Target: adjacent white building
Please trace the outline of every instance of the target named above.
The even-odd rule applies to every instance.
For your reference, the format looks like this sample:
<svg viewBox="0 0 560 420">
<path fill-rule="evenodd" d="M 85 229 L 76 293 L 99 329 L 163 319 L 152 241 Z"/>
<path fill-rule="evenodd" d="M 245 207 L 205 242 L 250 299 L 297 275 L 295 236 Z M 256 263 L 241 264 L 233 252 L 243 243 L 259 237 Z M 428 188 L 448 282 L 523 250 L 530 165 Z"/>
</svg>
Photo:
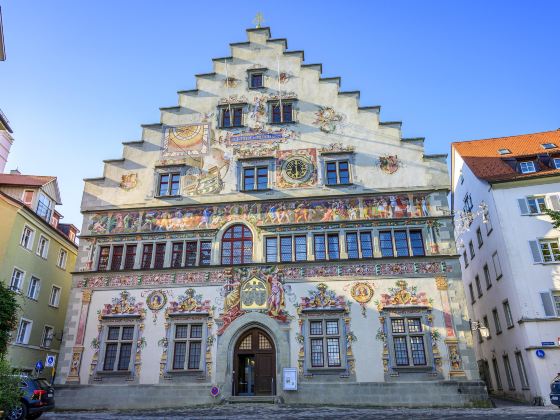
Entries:
<svg viewBox="0 0 560 420">
<path fill-rule="evenodd" d="M 545 209 L 560 210 L 560 130 L 525 135 L 452 143 L 452 207 L 456 215 L 456 233 L 465 289 L 467 295 L 479 369 L 490 390 L 497 394 L 539 403 L 549 404 L 550 383 L 560 370 L 560 265 L 559 231 L 553 228 L 550 217 L 543 213 Z"/>
</svg>

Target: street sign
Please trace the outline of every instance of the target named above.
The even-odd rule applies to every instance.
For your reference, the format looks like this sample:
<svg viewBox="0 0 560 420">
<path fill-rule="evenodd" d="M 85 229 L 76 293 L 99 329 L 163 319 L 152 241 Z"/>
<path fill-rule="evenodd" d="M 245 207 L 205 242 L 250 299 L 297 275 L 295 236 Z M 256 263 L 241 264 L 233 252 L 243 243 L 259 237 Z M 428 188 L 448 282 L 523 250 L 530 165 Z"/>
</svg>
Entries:
<svg viewBox="0 0 560 420">
<path fill-rule="evenodd" d="M 544 358 L 545 356 L 545 351 L 541 349 L 539 349 L 535 351 L 536 355 L 536 356 L 540 358 Z"/>
<path fill-rule="evenodd" d="M 554 342 L 550 342 L 546 341 L 548 342 L 541 342 L 541 345 L 544 346 L 554 346 L 555 344 Z"/>
<path fill-rule="evenodd" d="M 47 355 L 46 360 L 45 366 L 48 367 L 53 367 L 55 366 L 56 356 L 54 355 Z"/>
<path fill-rule="evenodd" d="M 41 371 L 43 370 L 44 366 L 43 362 L 40 360 L 36 362 L 35 369 L 40 372 Z"/>
</svg>

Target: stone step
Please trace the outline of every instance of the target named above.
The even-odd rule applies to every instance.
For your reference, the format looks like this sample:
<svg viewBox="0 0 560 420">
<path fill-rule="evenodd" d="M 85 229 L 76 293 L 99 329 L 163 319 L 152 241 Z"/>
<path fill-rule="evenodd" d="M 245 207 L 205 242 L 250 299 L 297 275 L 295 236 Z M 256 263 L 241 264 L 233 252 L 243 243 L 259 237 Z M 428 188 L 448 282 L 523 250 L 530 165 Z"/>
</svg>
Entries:
<svg viewBox="0 0 560 420">
<path fill-rule="evenodd" d="M 227 398 L 226 399 L 227 403 L 231 404 L 238 403 L 262 403 L 277 404 L 279 401 L 277 396 L 232 396 Z"/>
</svg>

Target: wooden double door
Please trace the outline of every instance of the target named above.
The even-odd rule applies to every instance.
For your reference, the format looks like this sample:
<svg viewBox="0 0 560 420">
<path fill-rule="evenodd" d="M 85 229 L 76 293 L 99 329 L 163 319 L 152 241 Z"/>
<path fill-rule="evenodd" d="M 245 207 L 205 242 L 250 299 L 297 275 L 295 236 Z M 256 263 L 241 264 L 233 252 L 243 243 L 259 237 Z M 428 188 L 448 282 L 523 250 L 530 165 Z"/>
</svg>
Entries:
<svg viewBox="0 0 560 420">
<path fill-rule="evenodd" d="M 253 328 L 242 335 L 236 343 L 234 352 L 233 395 L 245 396 L 274 395 L 276 378 L 275 351 L 274 343 L 266 332 L 258 328 Z"/>
</svg>

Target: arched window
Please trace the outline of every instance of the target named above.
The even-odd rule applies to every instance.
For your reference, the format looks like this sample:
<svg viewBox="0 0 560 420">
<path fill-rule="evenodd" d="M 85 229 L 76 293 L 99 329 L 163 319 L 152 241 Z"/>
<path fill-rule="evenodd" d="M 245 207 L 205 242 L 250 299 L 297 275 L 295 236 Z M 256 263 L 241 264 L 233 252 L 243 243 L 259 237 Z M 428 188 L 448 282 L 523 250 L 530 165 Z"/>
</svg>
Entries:
<svg viewBox="0 0 560 420">
<path fill-rule="evenodd" d="M 226 230 L 222 239 L 222 246 L 221 263 L 224 265 L 228 265 L 250 263 L 252 262 L 252 251 L 253 247 L 252 234 L 249 228 L 244 225 L 233 225 Z"/>
</svg>

